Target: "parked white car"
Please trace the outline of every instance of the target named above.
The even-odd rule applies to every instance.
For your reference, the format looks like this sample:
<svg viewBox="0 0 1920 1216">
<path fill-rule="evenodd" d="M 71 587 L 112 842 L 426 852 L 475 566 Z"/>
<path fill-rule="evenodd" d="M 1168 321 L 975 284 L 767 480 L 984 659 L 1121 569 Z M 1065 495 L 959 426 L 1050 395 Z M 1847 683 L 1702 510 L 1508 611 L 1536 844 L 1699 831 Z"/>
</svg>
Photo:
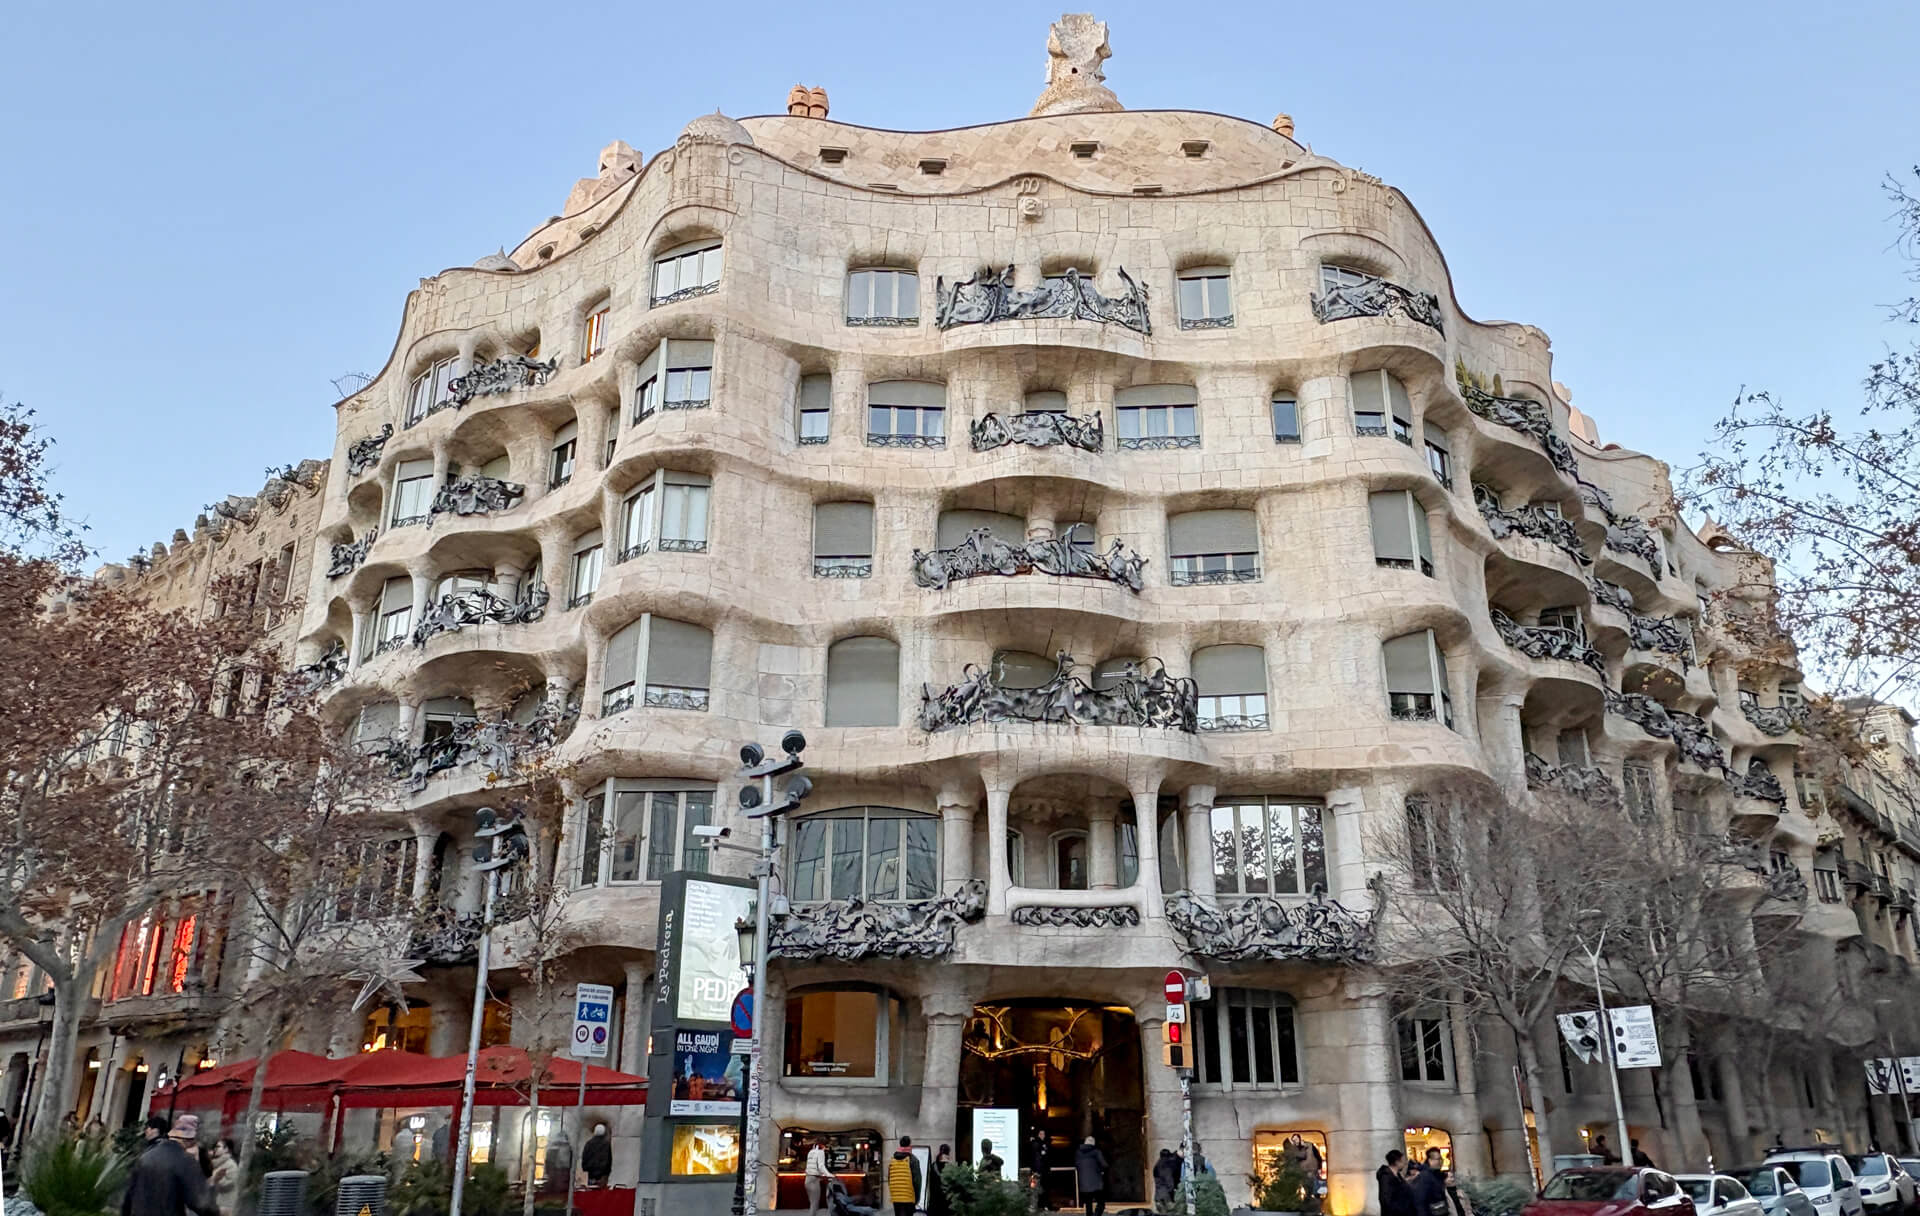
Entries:
<svg viewBox="0 0 1920 1216">
<path fill-rule="evenodd" d="M 1741 1181 L 1751 1195 L 1762 1203 L 1767 1216 L 1818 1216 L 1818 1212 L 1804 1192 L 1798 1187 L 1792 1168 L 1782 1162 L 1764 1165 L 1732 1167 L 1728 1173 Z"/>
<path fill-rule="evenodd" d="M 1692 1200 L 1699 1216 L 1765 1216 L 1764 1204 L 1751 1194 L 1738 1179 L 1724 1174 L 1675 1174 L 1674 1179 Z"/>
<path fill-rule="evenodd" d="M 1876 1152 L 1849 1157 L 1849 1164 L 1853 1167 L 1864 1207 L 1868 1213 L 1907 1213 L 1913 1208 L 1916 1197 L 1916 1183 L 1896 1159 L 1889 1154 Z"/>
<path fill-rule="evenodd" d="M 1793 1170 L 1796 1183 L 1812 1202 L 1819 1216 L 1864 1216 L 1864 1208 L 1851 1167 L 1843 1156 L 1829 1145 L 1810 1148 L 1776 1150 L 1766 1157 L 1766 1164 L 1784 1164 Z"/>
</svg>

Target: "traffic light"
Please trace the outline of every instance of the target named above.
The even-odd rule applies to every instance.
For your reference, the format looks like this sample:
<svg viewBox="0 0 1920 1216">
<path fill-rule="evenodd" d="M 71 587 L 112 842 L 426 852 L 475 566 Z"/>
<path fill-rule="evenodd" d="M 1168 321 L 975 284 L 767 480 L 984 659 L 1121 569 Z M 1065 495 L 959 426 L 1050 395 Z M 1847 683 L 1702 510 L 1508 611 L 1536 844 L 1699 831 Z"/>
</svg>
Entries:
<svg viewBox="0 0 1920 1216">
<path fill-rule="evenodd" d="M 502 821 L 491 808 L 483 807 L 475 811 L 475 831 L 476 845 L 473 853 L 478 871 L 485 872 L 500 869 L 524 859 L 530 854 L 530 844 L 524 825 L 515 813 Z"/>
<path fill-rule="evenodd" d="M 800 753 L 807 747 L 804 735 L 797 730 L 788 730 L 780 741 L 784 756 L 769 760 L 760 746 L 751 742 L 741 745 L 740 756 L 744 767 L 740 775 L 748 781 L 739 790 L 739 802 L 746 817 L 753 818 L 790 813 L 798 808 L 802 800 L 812 792 L 812 781 L 798 771 L 804 766 Z M 790 778 L 771 800 L 755 780 L 763 781 L 771 789 L 771 779 L 790 774 Z"/>
<path fill-rule="evenodd" d="M 1180 1069 L 1189 1067 L 1189 1047 L 1185 1032 L 1186 1026 L 1184 1021 L 1170 1019 L 1162 1023 L 1163 1037 L 1163 1062 L 1169 1067 Z"/>
</svg>

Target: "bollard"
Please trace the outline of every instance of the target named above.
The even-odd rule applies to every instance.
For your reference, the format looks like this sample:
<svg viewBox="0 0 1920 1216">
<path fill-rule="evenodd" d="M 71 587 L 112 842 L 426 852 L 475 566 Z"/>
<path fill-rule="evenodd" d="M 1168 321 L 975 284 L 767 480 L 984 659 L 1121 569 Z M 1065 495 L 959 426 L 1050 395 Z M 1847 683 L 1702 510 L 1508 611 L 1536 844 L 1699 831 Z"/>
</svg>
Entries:
<svg viewBox="0 0 1920 1216">
<path fill-rule="evenodd" d="M 303 1216 L 305 1209 L 305 1189 L 308 1172 L 303 1170 L 269 1171 L 263 1178 L 256 1216 Z"/>
<path fill-rule="evenodd" d="M 340 1180 L 334 1212 L 336 1216 L 386 1216 L 388 1179 L 383 1175 L 352 1175 Z"/>
</svg>

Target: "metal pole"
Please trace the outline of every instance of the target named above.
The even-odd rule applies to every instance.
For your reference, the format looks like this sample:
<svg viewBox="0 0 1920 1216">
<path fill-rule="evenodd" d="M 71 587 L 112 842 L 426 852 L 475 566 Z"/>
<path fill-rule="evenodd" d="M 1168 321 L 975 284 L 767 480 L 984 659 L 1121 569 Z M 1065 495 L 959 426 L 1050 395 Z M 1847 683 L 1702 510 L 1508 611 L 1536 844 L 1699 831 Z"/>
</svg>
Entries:
<svg viewBox="0 0 1920 1216">
<path fill-rule="evenodd" d="M 1195 1216 L 1194 1177 L 1195 1165 L 1193 1158 L 1191 1084 L 1191 1069 L 1179 1069 L 1182 1106 L 1182 1209 L 1186 1216 Z"/>
<path fill-rule="evenodd" d="M 1617 1150 L 1623 1163 L 1631 1164 L 1631 1141 L 1620 1092 L 1612 1028 L 1608 1017 L 1599 962 L 1604 946 L 1605 929 L 1603 927 L 1595 948 L 1589 951 L 1582 942 L 1582 950 L 1588 953 L 1593 970 L 1598 1008 L 1599 1032 L 1604 1044 L 1615 1112 L 1618 1141 Z"/>
<path fill-rule="evenodd" d="M 761 1091 L 764 1051 L 765 987 L 769 953 L 769 910 L 772 875 L 778 850 L 775 815 L 767 814 L 762 817 L 761 857 L 757 866 L 755 925 L 755 958 L 752 976 L 753 1032 L 749 1057 L 743 1140 L 740 1149 L 743 1163 L 748 1161 L 747 1153 L 753 1154 L 745 1175 L 744 1216 L 756 1216 L 758 1209 L 756 1194 Z M 774 782 L 770 776 L 763 778 L 763 806 L 771 806 Z"/>
<path fill-rule="evenodd" d="M 491 932 L 498 877 L 498 870 L 489 870 L 486 875 L 481 927 L 477 948 L 475 992 L 470 1027 L 469 1041 L 464 1077 L 460 1127 L 455 1156 L 449 1211 L 451 1216 L 460 1216 L 468 1160 L 470 1152 L 476 1085 L 477 1064 L 486 996 Z"/>
<path fill-rule="evenodd" d="M 579 1174 L 578 1157 L 584 1146 L 584 1097 L 587 1063 L 586 1058 L 575 1058 L 579 1069 L 579 1083 L 576 1096 L 575 1115 L 575 1134 L 569 1171 L 566 1207 L 563 1216 L 572 1216 L 577 1179 Z"/>
</svg>

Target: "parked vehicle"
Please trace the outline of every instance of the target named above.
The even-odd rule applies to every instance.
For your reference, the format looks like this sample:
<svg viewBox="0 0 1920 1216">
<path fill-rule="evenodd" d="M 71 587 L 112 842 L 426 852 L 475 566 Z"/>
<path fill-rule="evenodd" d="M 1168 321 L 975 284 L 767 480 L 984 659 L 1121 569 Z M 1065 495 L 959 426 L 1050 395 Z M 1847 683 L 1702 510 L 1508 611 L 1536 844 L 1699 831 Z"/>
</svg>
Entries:
<svg viewBox="0 0 1920 1216">
<path fill-rule="evenodd" d="M 1877 1152 L 1849 1157 L 1864 1207 L 1870 1213 L 1897 1212 L 1904 1213 L 1911 1210 L 1915 1203 L 1917 1191 L 1915 1181 L 1893 1156 Z"/>
<path fill-rule="evenodd" d="M 1767 1156 L 1766 1164 L 1783 1164 L 1793 1171 L 1796 1183 L 1813 1203 L 1819 1216 L 1864 1216 L 1864 1208 L 1852 1170 L 1845 1158 L 1829 1145 L 1809 1148 L 1776 1150 Z"/>
<path fill-rule="evenodd" d="M 1909 1175 L 1920 1182 L 1920 1158 L 1899 1158 L 1900 1164 Z"/>
<path fill-rule="evenodd" d="M 1736 1178 L 1725 1174 L 1680 1174 L 1674 1176 L 1675 1180 L 1688 1195 L 1700 1216 L 1766 1216 L 1764 1205 Z"/>
<path fill-rule="evenodd" d="M 1520 1216 L 1697 1216 L 1693 1201 L 1671 1176 L 1653 1168 L 1612 1167 L 1564 1169 L 1551 1178 L 1538 1197 L 1523 1208 Z"/>
<path fill-rule="evenodd" d="M 1793 1170 L 1784 1163 L 1771 1164 L 1733 1167 L 1726 1172 L 1740 1180 L 1752 1196 L 1762 1204 L 1767 1216 L 1820 1216 L 1811 1199 L 1798 1187 Z"/>
</svg>

